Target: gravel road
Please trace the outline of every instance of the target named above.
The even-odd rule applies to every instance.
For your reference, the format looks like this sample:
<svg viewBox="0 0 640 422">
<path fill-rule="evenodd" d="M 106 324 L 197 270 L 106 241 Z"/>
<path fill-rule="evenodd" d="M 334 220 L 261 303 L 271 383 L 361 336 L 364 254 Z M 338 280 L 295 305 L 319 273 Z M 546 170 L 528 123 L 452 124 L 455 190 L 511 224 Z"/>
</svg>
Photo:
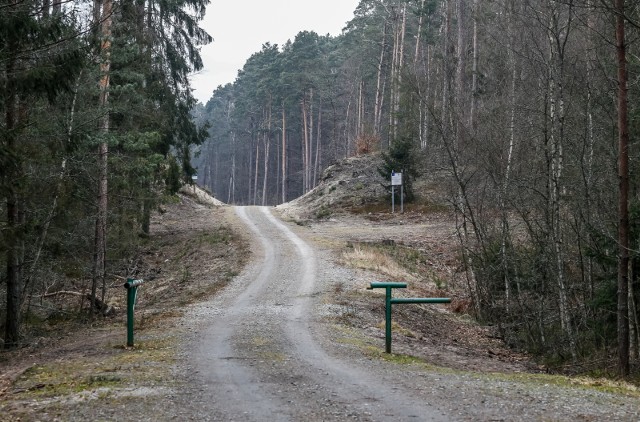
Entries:
<svg viewBox="0 0 640 422">
<path fill-rule="evenodd" d="M 180 393 L 174 414 L 181 420 L 266 421 L 414 421 L 475 420 L 640 420 L 640 408 L 637 398 L 589 388 L 548 384 L 488 374 L 427 368 L 423 365 L 390 361 L 365 356 L 358 347 L 342 339 L 340 330 L 326 318 L 333 305 L 327 302 L 325 293 L 340 283 L 362 284 L 363 280 L 350 270 L 336 266 L 327 251 L 306 240 L 308 234 L 304 228 L 279 221 L 267 207 L 239 207 L 235 209 L 238 222 L 245 225 L 247 235 L 252 238 L 253 260 L 229 286 L 212 300 L 193 306 L 186 318 L 191 326 L 179 370 L 189 378 L 189 387 Z"/>
<path fill-rule="evenodd" d="M 446 420 L 438 409 L 423 402 L 414 402 L 397 387 L 383 384 L 364 367 L 330 356 L 313 336 L 314 313 L 322 286 L 318 279 L 318 259 L 313 248 L 263 207 L 243 207 L 236 210 L 239 217 L 250 229 L 255 239 L 255 260 L 236 281 L 233 285 L 211 303 L 201 305 L 195 311 L 199 320 L 209 319 L 210 325 L 200 332 L 201 336 L 192 356 L 192 366 L 197 372 L 197 381 L 201 386 L 202 416 L 214 420 L 237 421 L 358 420 Z"/>
</svg>

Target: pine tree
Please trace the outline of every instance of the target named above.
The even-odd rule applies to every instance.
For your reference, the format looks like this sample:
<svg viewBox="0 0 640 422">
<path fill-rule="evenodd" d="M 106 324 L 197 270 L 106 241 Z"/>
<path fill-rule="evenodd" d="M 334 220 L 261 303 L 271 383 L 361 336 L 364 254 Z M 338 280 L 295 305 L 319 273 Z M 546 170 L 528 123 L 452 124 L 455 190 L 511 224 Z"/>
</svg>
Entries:
<svg viewBox="0 0 640 422">
<path fill-rule="evenodd" d="M 401 137 L 389 147 L 389 151 L 382 151 L 383 164 L 378 169 L 379 174 L 386 180 L 390 182 L 391 173 L 402 173 L 404 194 L 406 202 L 412 202 L 415 198 L 415 194 L 413 190 L 413 182 L 419 175 L 416 149 L 414 143 L 411 138 L 405 137 Z M 384 185 L 389 192 L 391 191 L 391 184 Z M 397 188 L 395 194 L 399 197 L 400 193 Z"/>
<path fill-rule="evenodd" d="M 5 326 L 5 347 L 10 348 L 18 345 L 20 338 L 20 320 L 24 283 L 25 240 L 29 230 L 25 216 L 31 211 L 27 207 L 27 187 L 25 181 L 25 166 L 29 159 L 28 145 L 21 140 L 29 126 L 29 109 L 35 100 L 46 99 L 52 102 L 62 92 L 69 90 L 82 65 L 83 57 L 74 42 L 73 30 L 60 14 L 44 13 L 38 1 L 22 1 L 5 5 L 0 16 L 0 62 L 3 66 L 0 76 L 1 87 L 0 98 L 3 120 L 0 130 L 0 194 L 6 217 L 6 223 L 2 234 L 3 242 L 1 246 L 5 257 L 7 293 L 7 308 Z"/>
</svg>

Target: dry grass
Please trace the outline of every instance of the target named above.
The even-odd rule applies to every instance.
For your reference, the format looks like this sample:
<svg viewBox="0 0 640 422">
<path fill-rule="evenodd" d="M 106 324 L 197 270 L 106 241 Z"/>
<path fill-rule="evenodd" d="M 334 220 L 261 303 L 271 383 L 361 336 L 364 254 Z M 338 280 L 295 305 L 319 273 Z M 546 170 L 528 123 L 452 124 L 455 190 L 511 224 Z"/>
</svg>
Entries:
<svg viewBox="0 0 640 422">
<path fill-rule="evenodd" d="M 391 281 L 408 281 L 406 282 L 416 281 L 416 277 L 400 265 L 397 261 L 380 249 L 367 247 L 362 245 L 356 244 L 352 248 L 342 253 L 342 263 L 348 266 L 361 269 L 373 271 L 381 275 L 386 277 Z"/>
</svg>

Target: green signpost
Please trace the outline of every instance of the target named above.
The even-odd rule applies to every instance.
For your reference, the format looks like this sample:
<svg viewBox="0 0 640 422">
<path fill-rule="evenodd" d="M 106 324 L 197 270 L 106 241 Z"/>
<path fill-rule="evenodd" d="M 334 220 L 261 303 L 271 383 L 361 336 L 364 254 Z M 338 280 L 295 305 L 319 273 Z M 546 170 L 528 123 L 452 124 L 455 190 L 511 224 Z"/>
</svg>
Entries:
<svg viewBox="0 0 640 422">
<path fill-rule="evenodd" d="M 137 295 L 137 290 L 140 285 L 145 282 L 142 280 L 135 280 L 128 278 L 124 286 L 127 290 L 127 347 L 133 347 L 134 343 L 134 311 Z"/>
<path fill-rule="evenodd" d="M 385 353 L 391 353 L 391 336 L 392 332 L 391 309 L 393 304 L 403 304 L 426 303 L 433 304 L 448 303 L 452 302 L 450 298 L 392 298 L 392 289 L 397 288 L 406 288 L 408 283 L 398 282 L 371 282 L 368 288 L 370 290 L 378 288 L 382 288 L 386 289 L 385 300 Z"/>
</svg>

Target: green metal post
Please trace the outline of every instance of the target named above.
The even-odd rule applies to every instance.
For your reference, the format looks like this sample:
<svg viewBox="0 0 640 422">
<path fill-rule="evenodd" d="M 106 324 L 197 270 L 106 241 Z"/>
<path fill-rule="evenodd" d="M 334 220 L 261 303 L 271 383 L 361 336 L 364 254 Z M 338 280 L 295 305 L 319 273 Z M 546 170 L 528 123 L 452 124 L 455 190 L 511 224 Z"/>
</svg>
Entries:
<svg viewBox="0 0 640 422">
<path fill-rule="evenodd" d="M 134 347 L 134 312 L 137 295 L 137 291 L 138 287 L 143 283 L 143 280 L 128 279 L 124 286 L 127 290 L 127 347 Z"/>
<path fill-rule="evenodd" d="M 135 299 L 137 287 L 131 287 L 127 289 L 127 347 L 134 347 L 134 313 Z"/>
<path fill-rule="evenodd" d="M 400 282 L 371 282 L 370 286 L 366 289 L 385 288 L 386 292 L 385 297 L 385 352 L 391 354 L 392 326 L 391 316 L 392 304 L 412 304 L 427 303 L 434 304 L 451 302 L 451 298 L 392 298 L 392 288 L 406 288 L 408 284 Z"/>
<path fill-rule="evenodd" d="M 386 353 L 391 353 L 391 342 L 392 328 L 391 311 L 391 307 L 392 287 L 386 287 L 385 316 L 386 316 L 385 321 L 385 347 Z"/>
</svg>

